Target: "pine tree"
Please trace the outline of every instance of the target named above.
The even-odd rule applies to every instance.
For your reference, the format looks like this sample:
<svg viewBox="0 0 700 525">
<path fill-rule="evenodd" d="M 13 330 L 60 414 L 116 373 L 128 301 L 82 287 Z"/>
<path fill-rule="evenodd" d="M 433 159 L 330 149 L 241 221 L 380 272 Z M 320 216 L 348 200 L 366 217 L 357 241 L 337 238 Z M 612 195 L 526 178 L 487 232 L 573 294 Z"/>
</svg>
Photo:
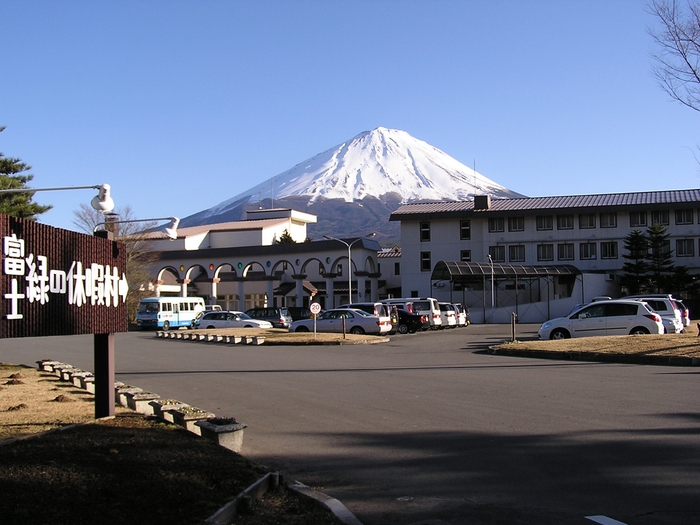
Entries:
<svg viewBox="0 0 700 525">
<path fill-rule="evenodd" d="M 669 278 L 674 273 L 673 252 L 670 246 L 670 234 L 668 234 L 666 227 L 658 223 L 654 223 L 653 225 L 647 228 L 647 236 L 649 244 L 649 249 L 647 253 L 646 260 L 648 266 L 649 282 L 651 289 L 658 293 L 664 292 L 669 284 Z"/>
<path fill-rule="evenodd" d="M 292 244 L 296 243 L 296 242 L 288 231 L 289 230 L 285 229 L 276 243 L 277 244 Z"/>
<path fill-rule="evenodd" d="M 675 266 L 672 274 L 669 278 L 668 285 L 666 291 L 673 294 L 676 297 L 683 297 L 687 298 L 696 296 L 700 287 L 700 283 L 697 275 L 690 274 L 686 266 Z"/>
<path fill-rule="evenodd" d="M 626 288 L 629 295 L 635 295 L 645 291 L 647 282 L 647 273 L 649 269 L 646 259 L 649 246 L 647 237 L 639 230 L 634 230 L 624 238 L 624 248 L 629 253 L 623 254 L 623 258 L 629 261 L 624 263 L 622 268 L 624 273 L 621 278 L 621 285 Z"/>
<path fill-rule="evenodd" d="M 49 205 L 42 205 L 32 202 L 33 193 L 12 193 L 0 194 L 0 213 L 30 220 L 36 220 L 36 216 L 49 210 L 53 207 Z M 32 168 L 17 158 L 5 157 L 0 151 L 0 189 L 16 189 L 27 188 L 26 184 L 33 179 L 33 174 L 26 173 Z M 0 133 L 6 128 L 0 126 Z"/>
</svg>

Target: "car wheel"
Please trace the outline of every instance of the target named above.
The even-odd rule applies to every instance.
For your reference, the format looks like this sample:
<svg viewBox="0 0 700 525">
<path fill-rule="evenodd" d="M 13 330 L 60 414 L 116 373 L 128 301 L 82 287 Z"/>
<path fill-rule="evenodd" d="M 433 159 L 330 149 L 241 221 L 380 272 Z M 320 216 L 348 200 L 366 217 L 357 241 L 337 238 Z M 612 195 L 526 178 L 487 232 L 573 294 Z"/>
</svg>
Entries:
<svg viewBox="0 0 700 525">
<path fill-rule="evenodd" d="M 351 334 L 359 335 L 363 335 L 365 332 L 363 328 L 358 326 L 354 326 L 356 327 L 352 327 L 352 328 L 350 331 Z"/>
<path fill-rule="evenodd" d="M 570 338 L 570 334 L 565 330 L 561 329 L 555 329 L 550 335 L 550 339 L 553 340 L 567 339 Z"/>
<path fill-rule="evenodd" d="M 163 326 L 163 330 L 168 331 L 170 329 L 170 325 L 169 321 L 164 321 Z"/>
<path fill-rule="evenodd" d="M 647 335 L 650 333 L 649 330 L 643 327 L 635 327 L 630 331 L 630 335 Z"/>
<path fill-rule="evenodd" d="M 309 330 L 307 327 L 303 326 L 300 326 L 295 329 L 295 332 L 309 332 Z"/>
<path fill-rule="evenodd" d="M 409 332 L 408 326 L 405 324 L 399 324 L 398 329 L 398 333 L 401 334 L 405 334 Z"/>
</svg>

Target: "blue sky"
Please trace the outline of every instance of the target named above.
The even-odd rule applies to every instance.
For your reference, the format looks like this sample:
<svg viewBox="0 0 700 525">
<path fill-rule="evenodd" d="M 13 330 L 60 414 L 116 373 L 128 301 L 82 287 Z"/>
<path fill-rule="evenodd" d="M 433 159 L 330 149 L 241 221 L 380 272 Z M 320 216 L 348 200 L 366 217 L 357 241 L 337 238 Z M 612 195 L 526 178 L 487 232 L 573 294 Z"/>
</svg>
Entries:
<svg viewBox="0 0 700 525">
<path fill-rule="evenodd" d="M 381 126 L 400 129 L 436 147 L 502 185 L 529 196 L 627 192 L 700 187 L 697 153 L 699 114 L 670 100 L 652 77 L 650 51 L 654 48 L 646 28 L 655 24 L 643 0 L 353 0 L 148 1 L 0 0 L 0 60 L 4 75 L 0 90 L 0 152 L 33 165 L 34 188 L 109 183 L 117 206 L 131 205 L 135 217 L 186 216 L 210 207 L 360 133 Z M 92 198 L 92 190 L 36 193 L 35 201 L 55 207 L 40 218 L 45 223 L 73 230 L 73 211 Z"/>
</svg>

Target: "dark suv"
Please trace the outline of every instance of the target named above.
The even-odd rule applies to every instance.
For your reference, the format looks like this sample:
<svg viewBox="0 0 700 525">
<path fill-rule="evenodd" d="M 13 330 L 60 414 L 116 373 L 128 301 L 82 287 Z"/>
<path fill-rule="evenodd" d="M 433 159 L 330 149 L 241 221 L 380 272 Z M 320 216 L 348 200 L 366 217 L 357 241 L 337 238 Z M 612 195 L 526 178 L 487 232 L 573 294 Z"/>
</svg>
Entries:
<svg viewBox="0 0 700 525">
<path fill-rule="evenodd" d="M 258 307 L 247 310 L 245 313 L 253 319 L 265 320 L 270 322 L 276 328 L 288 328 L 292 322 L 292 318 L 286 307 Z"/>
</svg>

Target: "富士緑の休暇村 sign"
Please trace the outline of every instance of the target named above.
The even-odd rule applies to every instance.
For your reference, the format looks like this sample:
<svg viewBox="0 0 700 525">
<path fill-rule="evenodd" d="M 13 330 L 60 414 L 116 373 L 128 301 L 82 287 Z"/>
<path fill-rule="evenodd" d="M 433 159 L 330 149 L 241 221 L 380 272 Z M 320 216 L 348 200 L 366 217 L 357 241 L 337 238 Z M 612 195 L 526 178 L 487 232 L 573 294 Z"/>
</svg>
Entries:
<svg viewBox="0 0 700 525">
<path fill-rule="evenodd" d="M 0 215 L 1 268 L 0 327 L 0 338 L 112 333 L 128 331 L 126 304 L 128 285 L 125 274 L 126 266 L 126 247 L 123 243 L 57 228 L 14 217 Z"/>
</svg>

